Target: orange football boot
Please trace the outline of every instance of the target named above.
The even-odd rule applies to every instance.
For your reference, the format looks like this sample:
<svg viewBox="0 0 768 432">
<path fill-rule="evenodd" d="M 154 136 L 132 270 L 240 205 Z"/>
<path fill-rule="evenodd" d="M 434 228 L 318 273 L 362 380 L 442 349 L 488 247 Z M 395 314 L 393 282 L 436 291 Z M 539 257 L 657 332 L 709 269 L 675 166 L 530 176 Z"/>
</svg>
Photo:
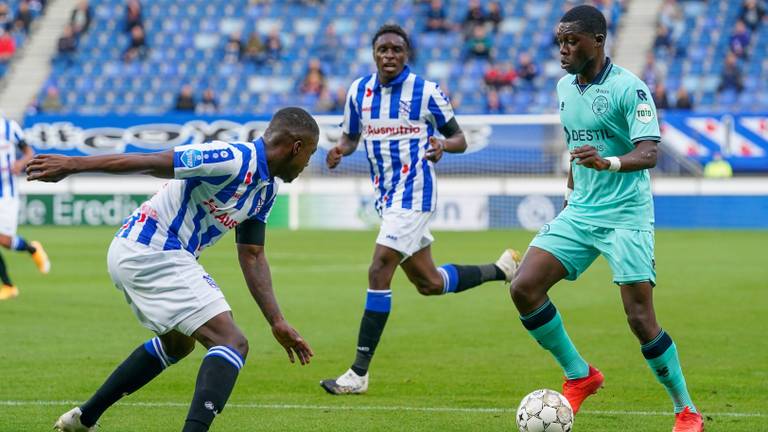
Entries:
<svg viewBox="0 0 768 432">
<path fill-rule="evenodd" d="M 566 379 L 563 385 L 563 394 L 569 402 L 574 414 L 578 412 L 584 400 L 591 395 L 596 393 L 603 386 L 604 380 L 604 375 L 597 369 L 590 365 L 588 376 L 583 378 L 570 380 Z"/>
<path fill-rule="evenodd" d="M 673 432 L 704 432 L 704 426 L 703 419 L 701 414 L 692 412 L 689 407 L 686 406 L 682 412 L 675 414 L 676 419 Z"/>
</svg>

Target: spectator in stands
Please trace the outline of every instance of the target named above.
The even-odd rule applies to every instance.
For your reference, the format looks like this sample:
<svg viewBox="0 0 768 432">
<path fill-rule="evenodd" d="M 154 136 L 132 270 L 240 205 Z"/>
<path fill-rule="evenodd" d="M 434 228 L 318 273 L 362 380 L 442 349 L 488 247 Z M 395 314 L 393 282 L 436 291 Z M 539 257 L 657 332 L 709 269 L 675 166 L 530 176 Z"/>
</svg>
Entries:
<svg viewBox="0 0 768 432">
<path fill-rule="evenodd" d="M 14 22 L 22 22 L 23 33 L 28 34 L 30 30 L 31 24 L 34 18 L 28 2 L 23 0 L 18 6 Z"/>
<path fill-rule="evenodd" d="M 0 28 L 0 63 L 8 63 L 15 53 L 16 49 L 16 45 L 14 40 L 10 34 L 4 28 Z"/>
<path fill-rule="evenodd" d="M 65 61 L 70 66 L 74 61 L 74 56 L 77 50 L 78 41 L 74 34 L 74 32 L 71 25 L 65 25 L 62 35 L 58 40 L 57 47 L 57 52 L 58 58 Z"/>
<path fill-rule="evenodd" d="M 451 27 L 447 20 L 445 10 L 441 0 L 432 0 L 427 11 L 426 16 L 427 20 L 425 30 L 427 32 L 441 32 L 441 33 L 449 31 Z"/>
<path fill-rule="evenodd" d="M 4 30 L 9 30 L 13 22 L 13 18 L 8 4 L 4 2 L 0 2 L 0 27 Z"/>
<path fill-rule="evenodd" d="M 485 27 L 478 25 L 473 28 L 471 37 L 467 39 L 465 50 L 465 61 L 471 59 L 478 59 L 491 60 L 492 55 L 491 54 L 493 46 L 491 36 L 490 38 Z"/>
<path fill-rule="evenodd" d="M 488 20 L 492 25 L 493 32 L 497 33 L 500 25 L 504 18 L 502 10 L 499 1 L 493 1 L 488 4 Z"/>
<path fill-rule="evenodd" d="M 126 4 L 126 20 L 125 31 L 130 33 L 134 27 L 138 26 L 143 28 L 143 23 L 142 8 L 141 4 L 139 0 L 128 0 Z"/>
<path fill-rule="evenodd" d="M 745 59 L 750 54 L 748 52 L 751 39 L 751 35 L 750 32 L 743 21 L 738 20 L 735 25 L 733 33 L 731 35 L 729 44 L 731 52 L 741 59 Z"/>
<path fill-rule="evenodd" d="M 739 19 L 744 22 L 747 27 L 753 32 L 756 31 L 761 24 L 765 20 L 766 14 L 766 10 L 763 4 L 755 0 L 744 0 L 741 10 L 739 14 Z"/>
<path fill-rule="evenodd" d="M 721 77 L 721 81 L 718 87 L 718 92 L 728 91 L 732 91 L 739 93 L 744 89 L 743 75 L 739 65 L 737 57 L 732 53 L 728 53 L 726 57 L 725 64 Z"/>
<path fill-rule="evenodd" d="M 652 95 L 657 110 L 664 110 L 670 108 L 669 101 L 665 85 L 662 81 L 657 81 L 654 87 L 653 96 Z"/>
<path fill-rule="evenodd" d="M 186 83 L 181 89 L 177 97 L 175 107 L 175 111 L 186 112 L 194 112 L 196 108 L 196 103 L 195 98 L 193 92 L 192 86 Z"/>
<path fill-rule="evenodd" d="M 125 51 L 123 57 L 125 62 L 131 62 L 137 60 L 143 60 L 146 56 L 148 48 L 146 44 L 145 36 L 143 28 L 135 25 L 131 31 L 131 38 L 129 46 Z"/>
<path fill-rule="evenodd" d="M 519 58 L 519 64 L 517 73 L 518 77 L 529 85 L 533 85 L 534 80 L 538 75 L 538 67 L 534 62 L 532 56 L 528 53 L 522 53 Z"/>
<path fill-rule="evenodd" d="M 641 74 L 641 78 L 649 88 L 654 88 L 657 82 L 664 78 L 665 74 L 662 65 L 656 61 L 656 58 L 653 52 L 648 52 L 646 56 L 646 61 Z"/>
<path fill-rule="evenodd" d="M 465 34 L 471 35 L 475 27 L 484 26 L 487 21 L 487 16 L 483 10 L 479 0 L 470 0 L 468 10 L 464 19 L 463 24 Z"/>
<path fill-rule="evenodd" d="M 53 113 L 61 111 L 63 105 L 60 97 L 60 93 L 57 87 L 51 85 L 46 88 L 46 93 L 43 99 L 40 104 L 40 110 L 44 113 Z"/>
<path fill-rule="evenodd" d="M 209 87 L 203 93 L 201 101 L 195 106 L 195 110 L 196 114 L 203 115 L 208 114 L 208 115 L 217 113 L 219 110 L 219 104 L 213 89 Z"/>
<path fill-rule="evenodd" d="M 335 26 L 331 23 L 325 29 L 324 35 L 318 42 L 316 48 L 316 54 L 323 63 L 332 65 L 336 63 L 338 59 L 338 54 L 341 50 L 341 41 L 335 30 Z"/>
<path fill-rule="evenodd" d="M 266 59 L 266 48 L 259 33 L 256 31 L 252 32 L 247 41 L 244 53 L 244 59 L 252 62 L 258 66 L 264 63 Z"/>
<path fill-rule="evenodd" d="M 685 23 L 682 9 L 677 0 L 666 0 L 660 11 L 659 20 L 659 24 L 667 28 L 670 38 L 674 41 L 678 40 L 685 30 Z"/>
<path fill-rule="evenodd" d="M 666 26 L 662 25 L 658 25 L 656 33 L 656 36 L 654 40 L 653 47 L 656 52 L 671 53 L 673 46 L 673 42 Z"/>
<path fill-rule="evenodd" d="M 307 95 L 307 94 L 320 96 L 326 86 L 326 81 L 324 72 L 322 70 L 320 63 L 318 59 L 312 59 L 309 64 L 308 69 L 302 82 L 300 85 L 299 89 L 301 93 Z"/>
<path fill-rule="evenodd" d="M 511 63 L 504 63 L 503 65 L 495 64 L 490 64 L 484 75 L 484 82 L 489 87 L 497 90 L 506 87 L 512 87 L 517 77 L 517 74 Z"/>
<path fill-rule="evenodd" d="M 675 108 L 682 110 L 693 110 L 693 103 L 691 98 L 685 87 L 681 86 L 678 90 L 676 95 L 676 99 Z"/>
<path fill-rule="evenodd" d="M 243 55 L 244 49 L 242 43 L 242 34 L 238 31 L 231 34 L 228 39 L 224 49 L 224 61 L 230 63 L 236 63 L 240 61 Z"/>
<path fill-rule="evenodd" d="M 269 33 L 267 37 L 265 42 L 266 48 L 265 52 L 267 61 L 274 62 L 279 61 L 281 56 L 282 50 L 282 42 L 280 38 L 279 29 L 274 27 Z"/>
<path fill-rule="evenodd" d="M 92 10 L 88 0 L 81 0 L 75 9 L 73 9 L 70 19 L 70 24 L 72 27 L 74 34 L 78 37 L 87 31 L 92 20 Z"/>
<path fill-rule="evenodd" d="M 485 114 L 504 114 L 504 108 L 500 99 L 499 95 L 497 91 L 492 89 L 487 92 L 486 101 Z"/>
</svg>

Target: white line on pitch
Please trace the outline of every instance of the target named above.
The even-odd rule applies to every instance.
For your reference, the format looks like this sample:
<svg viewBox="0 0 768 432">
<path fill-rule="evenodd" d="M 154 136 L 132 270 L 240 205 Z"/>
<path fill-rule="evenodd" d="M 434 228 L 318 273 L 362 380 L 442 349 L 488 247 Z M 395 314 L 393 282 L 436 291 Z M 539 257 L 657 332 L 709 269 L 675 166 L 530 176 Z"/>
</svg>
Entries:
<svg viewBox="0 0 768 432">
<path fill-rule="evenodd" d="M 288 404 L 228 403 L 226 408 L 251 409 L 301 410 L 364 411 L 401 411 L 424 412 L 449 412 L 472 413 L 512 413 L 515 409 L 478 407 L 478 408 L 390 406 L 347 406 Z M 0 406 L 44 406 L 77 405 L 79 401 L 60 400 L 56 401 L 34 400 L 29 401 L 21 400 L 0 400 Z M 644 411 L 598 410 L 583 411 L 583 413 L 589 414 L 627 416 L 669 416 L 670 412 Z M 118 402 L 119 405 L 137 407 L 188 407 L 188 403 L 168 402 Z M 721 417 L 768 417 L 768 413 L 711 412 L 704 412 L 706 416 Z"/>
</svg>

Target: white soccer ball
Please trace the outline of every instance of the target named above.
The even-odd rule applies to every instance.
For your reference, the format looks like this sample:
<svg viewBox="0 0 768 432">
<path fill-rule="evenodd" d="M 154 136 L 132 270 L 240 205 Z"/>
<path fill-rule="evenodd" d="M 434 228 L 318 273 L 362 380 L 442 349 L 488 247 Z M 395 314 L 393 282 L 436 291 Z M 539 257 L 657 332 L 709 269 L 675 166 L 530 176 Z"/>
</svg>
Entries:
<svg viewBox="0 0 768 432">
<path fill-rule="evenodd" d="M 572 431 L 574 417 L 572 408 L 566 398 L 556 391 L 547 389 L 541 389 L 532 392 L 523 398 L 517 411 L 516 418 L 516 423 L 520 432 L 568 432 Z"/>
</svg>

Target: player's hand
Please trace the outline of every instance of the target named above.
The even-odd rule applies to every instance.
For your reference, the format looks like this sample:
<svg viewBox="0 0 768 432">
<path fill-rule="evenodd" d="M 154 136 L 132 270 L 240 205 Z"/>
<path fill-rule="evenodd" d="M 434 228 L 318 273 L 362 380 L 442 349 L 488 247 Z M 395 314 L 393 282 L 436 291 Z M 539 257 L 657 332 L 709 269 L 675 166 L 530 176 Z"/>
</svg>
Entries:
<svg viewBox="0 0 768 432">
<path fill-rule="evenodd" d="M 429 139 L 430 148 L 426 152 L 425 158 L 433 163 L 437 163 L 441 158 L 444 152 L 445 148 L 445 141 L 437 138 L 432 135 Z"/>
<path fill-rule="evenodd" d="M 334 169 L 340 162 L 343 156 L 343 152 L 340 146 L 334 146 L 328 153 L 326 158 L 326 162 L 329 169 Z"/>
<path fill-rule="evenodd" d="M 272 332 L 275 338 L 285 349 L 291 363 L 295 363 L 295 355 L 302 365 L 307 365 L 314 354 L 308 343 L 301 337 L 297 331 L 288 324 L 285 320 L 281 320 L 272 325 Z"/>
<path fill-rule="evenodd" d="M 74 172 L 73 166 L 74 162 L 73 158 L 67 156 L 47 154 L 42 155 L 36 155 L 26 166 L 27 180 L 32 181 L 57 182 Z"/>
<path fill-rule="evenodd" d="M 610 167 L 610 162 L 600 156 L 598 150 L 594 147 L 589 145 L 585 145 L 571 150 L 571 159 L 576 161 L 576 164 L 599 171 L 606 170 Z"/>
</svg>

